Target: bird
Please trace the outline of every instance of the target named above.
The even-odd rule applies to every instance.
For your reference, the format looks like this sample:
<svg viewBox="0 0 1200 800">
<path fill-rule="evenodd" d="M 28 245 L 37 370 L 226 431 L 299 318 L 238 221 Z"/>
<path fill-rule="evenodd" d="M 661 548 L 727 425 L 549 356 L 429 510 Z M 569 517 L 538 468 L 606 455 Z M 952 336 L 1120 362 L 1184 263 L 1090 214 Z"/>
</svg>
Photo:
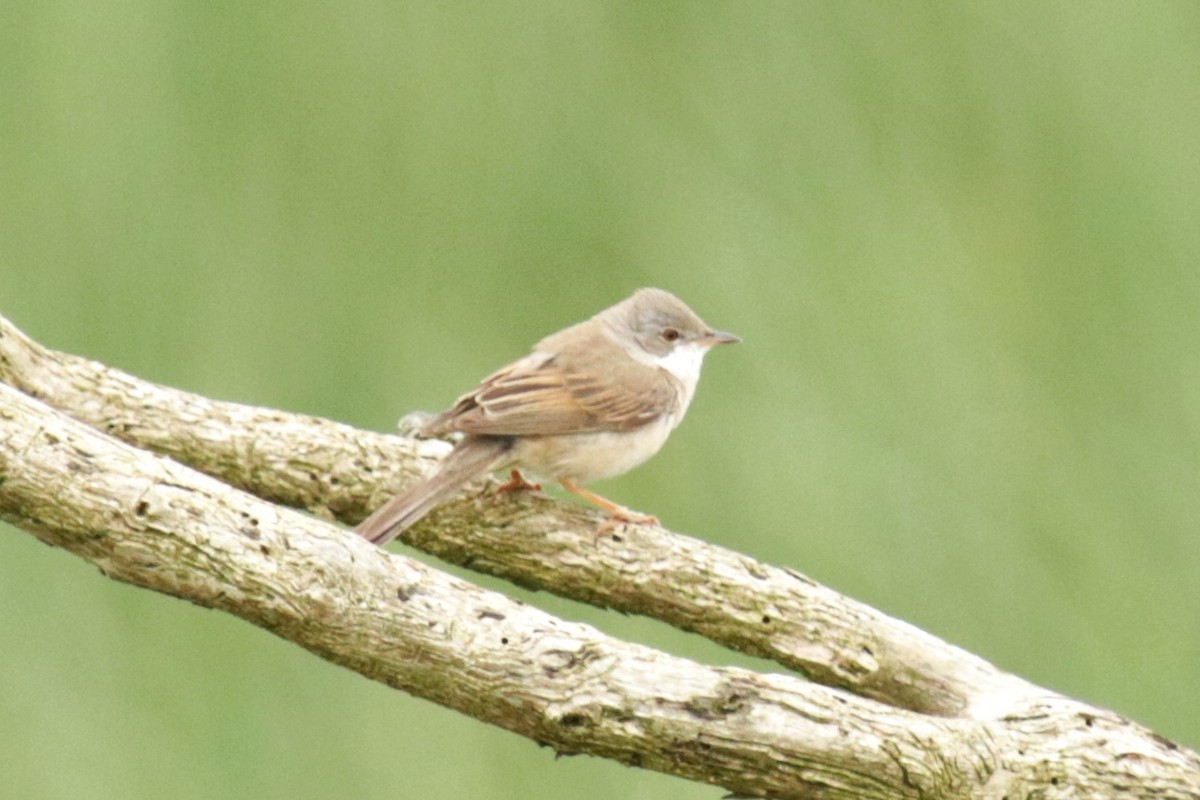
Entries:
<svg viewBox="0 0 1200 800">
<path fill-rule="evenodd" d="M 656 454 L 682 420 L 694 396 L 704 357 L 714 346 L 741 341 L 738 336 L 711 328 L 678 297 L 662 289 L 644 288 L 594 316 L 540 340 L 530 354 L 494 372 L 418 431 L 423 438 L 462 435 L 433 475 L 389 500 L 354 528 L 358 534 L 382 547 L 475 479 L 501 469 L 510 469 L 510 480 L 499 488 L 502 492 L 541 488 L 523 477 L 521 470 L 557 481 L 563 488 L 608 512 L 606 526 L 624 523 L 658 524 L 656 517 L 626 508 L 584 488 L 585 484 L 622 475 Z"/>
</svg>

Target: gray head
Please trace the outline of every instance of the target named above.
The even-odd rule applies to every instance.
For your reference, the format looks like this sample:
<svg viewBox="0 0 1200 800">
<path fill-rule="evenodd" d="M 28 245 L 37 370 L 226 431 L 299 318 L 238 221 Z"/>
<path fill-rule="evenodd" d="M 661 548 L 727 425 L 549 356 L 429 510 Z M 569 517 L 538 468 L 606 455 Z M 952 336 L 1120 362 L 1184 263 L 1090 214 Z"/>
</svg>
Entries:
<svg viewBox="0 0 1200 800">
<path fill-rule="evenodd" d="M 608 324 L 618 326 L 631 333 L 638 344 L 649 354 L 662 358 L 683 345 L 698 345 L 703 349 L 719 344 L 741 341 L 738 336 L 712 329 L 681 300 L 669 292 L 655 288 L 644 288 L 638 290 L 629 298 L 599 314 Z"/>
</svg>

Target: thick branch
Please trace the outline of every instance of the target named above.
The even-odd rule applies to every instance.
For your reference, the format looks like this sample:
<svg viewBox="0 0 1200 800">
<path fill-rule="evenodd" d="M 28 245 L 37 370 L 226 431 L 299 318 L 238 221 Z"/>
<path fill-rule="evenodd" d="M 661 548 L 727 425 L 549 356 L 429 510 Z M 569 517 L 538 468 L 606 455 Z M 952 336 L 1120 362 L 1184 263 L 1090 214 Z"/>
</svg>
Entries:
<svg viewBox="0 0 1200 800">
<path fill-rule="evenodd" d="M 547 501 L 517 507 L 482 494 L 455 505 L 423 530 L 433 552 L 445 548 L 467 560 L 467 542 L 478 545 L 489 570 L 580 597 L 624 601 L 725 642 L 821 667 L 813 672 L 886 699 L 927 699 L 930 717 L 784 677 L 699 666 L 568 623 L 378 549 L 312 518 L 277 508 L 163 458 L 123 444 L 0 384 L 0 516 L 92 561 L 113 577 L 237 614 L 337 663 L 569 752 L 588 752 L 721 785 L 743 794 L 785 797 L 1106 797 L 1130 791 L 1142 797 L 1200 797 L 1200 758 L 1115 715 L 1039 690 L 931 637 L 795 575 L 683 537 L 645 528 L 596 544 L 586 513 Z M 325 444 L 352 461 L 360 440 L 383 441 L 332 423 L 218 403 L 147 384 L 92 363 L 43 350 L 0 323 L 0 378 L 53 399 L 93 424 L 198 461 L 214 471 L 314 508 L 313 483 L 338 493 L 338 482 L 321 480 Z M 504 522 L 517 523 L 551 569 L 528 554 L 505 558 L 514 541 Z M 630 582 L 632 589 L 591 585 L 569 593 L 554 570 L 580 578 Z M 405 441 L 397 448 L 411 459 L 430 458 L 445 445 Z M 353 518 L 358 512 L 351 490 L 328 505 Z M 282 441 L 258 440 L 245 425 L 269 425 Z M 876 647 L 845 660 L 856 640 Z M 297 442 L 313 451 L 304 459 L 290 459 Z M 863 671 L 833 669 L 838 663 L 868 664 Z M 172 408 L 192 431 L 180 432 Z M 486 520 L 472 527 L 471 512 Z"/>
<path fill-rule="evenodd" d="M 705 667 L 608 637 L 588 626 L 564 621 L 400 557 L 313 518 L 276 507 L 161 457 L 120 443 L 0 384 L 0 517 L 96 564 L 111 577 L 236 614 L 343 666 L 568 752 L 586 752 L 711 783 L 745 794 L 787 797 L 912 797 L 947 780 L 929 743 L 960 738 L 962 723 L 928 720 L 790 677 Z M 982 738 L 974 771 L 988 771 L 994 758 Z M 897 743 L 891 751 L 878 748 L 881 736 Z"/>
<path fill-rule="evenodd" d="M 739 651 L 771 659 L 818 682 L 904 708 L 945 716 L 994 716 L 996 697 L 1026 694 L 1033 688 L 974 656 L 795 573 L 701 541 L 656 528 L 631 527 L 597 541 L 595 514 L 576 505 L 538 497 L 519 503 L 479 491 L 446 506 L 405 534 L 404 542 L 451 562 L 594 605 L 654 617 Z M 427 473 L 448 448 L 441 442 L 374 434 L 312 417 L 219 402 L 149 383 L 91 361 L 42 348 L 0 317 L 0 380 L 124 441 L 155 450 L 266 499 L 296 507 L 329 511 L 343 521 L 354 522 L 394 491 Z"/>
</svg>

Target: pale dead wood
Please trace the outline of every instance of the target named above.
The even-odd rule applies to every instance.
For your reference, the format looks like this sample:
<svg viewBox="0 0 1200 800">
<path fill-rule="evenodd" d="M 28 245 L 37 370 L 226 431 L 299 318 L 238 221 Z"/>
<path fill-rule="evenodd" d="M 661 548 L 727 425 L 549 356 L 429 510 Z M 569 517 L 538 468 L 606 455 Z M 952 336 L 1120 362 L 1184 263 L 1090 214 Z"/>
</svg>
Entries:
<svg viewBox="0 0 1200 800">
<path fill-rule="evenodd" d="M 742 652 L 767 658 L 816 680 L 901 707 L 941 715 L 963 715 L 977 694 L 988 697 L 1021 683 L 958 648 L 823 587 L 793 571 L 763 564 L 741 554 L 661 529 L 632 527 L 597 540 L 595 515 L 587 509 L 534 497 L 517 504 L 479 491 L 445 507 L 404 535 L 403 542 L 453 563 L 598 606 L 654 617 Z M 271 501 L 330 514 L 352 525 L 398 489 L 426 474 L 448 449 L 446 443 L 372 433 L 312 417 L 218 401 L 153 384 L 88 360 L 42 348 L 0 317 L 0 379 L 101 431 L 163 454 Z"/>
<path fill-rule="evenodd" d="M 354 468 L 392 466 L 408 481 L 444 449 L 442 444 L 380 437 L 320 420 L 210 401 L 143 382 L 85 360 L 43 350 L 0 319 L 0 379 L 22 391 L 0 386 L 0 517 L 99 564 L 111 576 L 237 614 L 349 668 L 570 752 L 588 752 L 720 785 L 747 795 L 791 797 L 1040 797 L 1113 796 L 1120 786 L 1148 797 L 1197 797 L 1200 758 L 1125 720 L 1029 685 L 954 647 L 784 570 L 659 529 L 629 528 L 622 536 L 595 541 L 592 515 L 548 500 L 513 503 L 480 493 L 454 504 L 414 531 L 413 542 L 458 561 L 562 594 L 653 615 L 726 644 L 804 669 L 814 678 L 874 700 L 780 676 L 705 667 L 603 636 L 372 547 L 349 533 L 252 497 L 168 460 L 114 441 L 103 430 L 202 466 L 223 478 L 300 507 L 325 507 L 352 521 L 396 480 L 355 482 Z M 40 396 L 93 429 L 26 396 Z"/>
</svg>

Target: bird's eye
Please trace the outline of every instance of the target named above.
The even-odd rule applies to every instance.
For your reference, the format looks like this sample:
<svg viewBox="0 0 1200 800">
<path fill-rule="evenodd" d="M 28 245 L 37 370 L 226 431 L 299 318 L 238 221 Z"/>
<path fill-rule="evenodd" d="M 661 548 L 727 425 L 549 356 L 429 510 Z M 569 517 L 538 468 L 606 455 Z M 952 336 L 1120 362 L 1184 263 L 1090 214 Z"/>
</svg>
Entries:
<svg viewBox="0 0 1200 800">
<path fill-rule="evenodd" d="M 663 330 L 661 335 L 666 341 L 671 342 L 677 341 L 681 336 L 680 332 L 674 328 L 668 327 Z"/>
</svg>

